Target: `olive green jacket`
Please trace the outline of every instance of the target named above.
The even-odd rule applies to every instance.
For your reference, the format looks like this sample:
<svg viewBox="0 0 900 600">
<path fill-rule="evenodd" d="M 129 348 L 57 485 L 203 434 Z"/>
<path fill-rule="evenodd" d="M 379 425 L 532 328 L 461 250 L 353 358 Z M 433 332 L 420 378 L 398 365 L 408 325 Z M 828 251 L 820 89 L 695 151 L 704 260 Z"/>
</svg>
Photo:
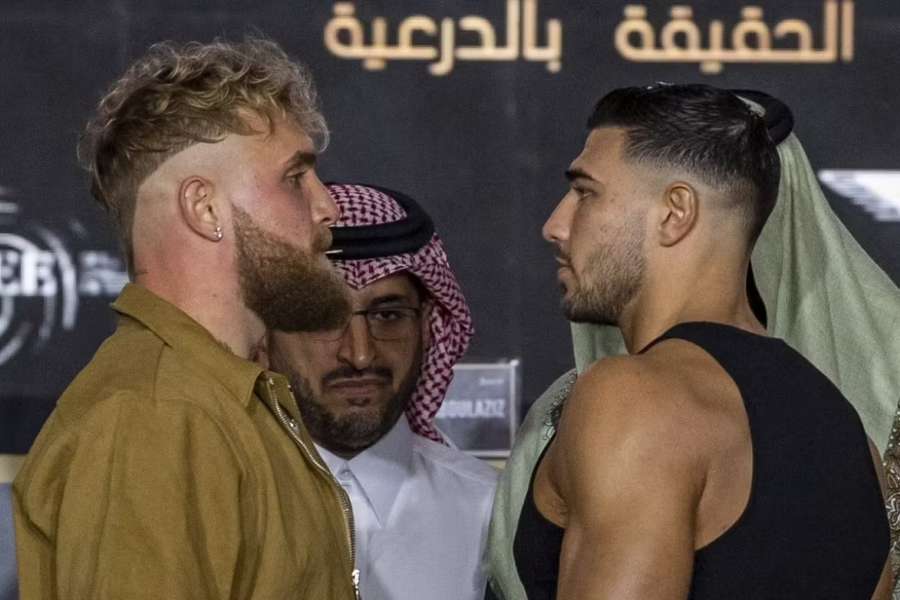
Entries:
<svg viewBox="0 0 900 600">
<path fill-rule="evenodd" d="M 353 599 L 350 512 L 344 513 L 344 496 L 315 450 L 285 379 L 231 353 L 190 317 L 138 285 L 128 285 L 113 306 L 120 315 L 118 328 L 63 394 L 32 448 L 13 486 L 21 598 L 108 599 Z"/>
</svg>

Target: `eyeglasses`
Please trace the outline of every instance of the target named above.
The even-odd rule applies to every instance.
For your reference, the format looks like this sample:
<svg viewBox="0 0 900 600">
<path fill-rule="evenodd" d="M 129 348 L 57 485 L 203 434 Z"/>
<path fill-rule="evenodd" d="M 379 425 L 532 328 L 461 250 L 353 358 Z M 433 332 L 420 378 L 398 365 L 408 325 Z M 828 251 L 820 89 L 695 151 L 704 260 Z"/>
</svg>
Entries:
<svg viewBox="0 0 900 600">
<path fill-rule="evenodd" d="M 373 338 L 380 341 L 396 341 L 411 337 L 415 332 L 418 319 L 422 311 L 420 307 L 400 306 L 359 310 L 351 312 L 346 322 L 337 328 L 312 332 L 311 336 L 315 339 L 325 341 L 338 341 L 343 337 L 352 318 L 358 315 L 364 316 L 367 324 L 369 335 Z"/>
</svg>

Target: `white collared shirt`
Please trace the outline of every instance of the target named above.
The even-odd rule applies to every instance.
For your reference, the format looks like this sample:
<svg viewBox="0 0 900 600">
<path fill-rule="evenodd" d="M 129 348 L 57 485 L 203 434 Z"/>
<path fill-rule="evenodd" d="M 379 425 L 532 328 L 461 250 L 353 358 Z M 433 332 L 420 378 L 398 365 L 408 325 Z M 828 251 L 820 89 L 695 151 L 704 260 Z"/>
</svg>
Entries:
<svg viewBox="0 0 900 600">
<path fill-rule="evenodd" d="M 487 531 L 498 473 L 491 466 L 460 451 L 426 439 L 412 432 L 404 415 L 383 439 L 348 461 L 318 446 L 318 451 L 350 497 L 354 513 L 357 559 L 363 600 L 482 600 L 486 578 L 483 566 Z"/>
</svg>

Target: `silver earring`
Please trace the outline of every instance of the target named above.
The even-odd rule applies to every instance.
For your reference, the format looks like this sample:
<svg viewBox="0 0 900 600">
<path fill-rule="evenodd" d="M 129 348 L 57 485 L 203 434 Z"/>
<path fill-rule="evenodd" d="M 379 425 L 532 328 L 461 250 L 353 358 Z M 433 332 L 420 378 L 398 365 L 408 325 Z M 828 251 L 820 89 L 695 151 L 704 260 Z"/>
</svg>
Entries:
<svg viewBox="0 0 900 600">
<path fill-rule="evenodd" d="M 221 226 L 217 226 L 215 230 L 216 241 L 221 241 L 223 238 L 223 232 Z"/>
</svg>

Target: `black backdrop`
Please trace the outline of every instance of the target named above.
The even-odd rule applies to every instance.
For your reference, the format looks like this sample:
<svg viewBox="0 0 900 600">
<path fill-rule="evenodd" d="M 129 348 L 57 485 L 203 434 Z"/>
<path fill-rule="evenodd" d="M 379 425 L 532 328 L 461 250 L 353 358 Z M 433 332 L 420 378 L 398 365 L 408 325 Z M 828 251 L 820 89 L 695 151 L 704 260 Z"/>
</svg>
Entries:
<svg viewBox="0 0 900 600">
<path fill-rule="evenodd" d="M 163 39 L 207 41 L 217 36 L 234 38 L 255 30 L 273 38 L 313 69 L 334 138 L 321 160 L 322 178 L 379 183 L 416 197 L 433 216 L 473 310 L 477 332 L 466 361 L 521 358 L 523 404 L 528 405 L 557 374 L 572 364 L 567 324 L 559 314 L 554 264 L 539 229 L 565 188 L 562 172 L 583 144 L 585 119 L 595 98 L 613 87 L 659 81 L 704 82 L 725 87 L 763 89 L 784 100 L 795 110 L 796 129 L 817 169 L 882 170 L 876 183 L 837 193 L 826 188 L 833 207 L 866 250 L 896 282 L 900 280 L 900 182 L 900 123 L 894 109 L 900 90 L 900 4 L 892 0 L 760 0 L 761 19 L 739 1 L 693 1 L 689 18 L 674 19 L 669 2 L 645 2 L 645 30 L 653 30 L 655 50 L 633 33 L 625 42 L 646 59 L 626 60 L 614 37 L 626 20 L 626 1 L 501 0 L 332 2 L 220 0 L 81 0 L 2 0 L 0 20 L 0 454 L 24 453 L 60 392 L 114 326 L 108 305 L 124 281 L 111 228 L 90 198 L 73 153 L 79 131 L 104 88 L 151 43 Z M 457 50 L 483 44 L 484 38 L 472 28 L 489 24 L 496 32 L 497 52 L 484 51 L 480 59 L 458 59 L 446 75 L 433 75 L 435 60 L 416 59 L 409 54 L 439 53 L 441 34 L 414 33 L 415 49 L 398 46 L 398 25 L 413 14 L 428 18 L 407 22 L 439 31 L 443 23 L 454 31 Z M 536 9 L 537 47 L 546 47 L 548 20 L 558 20 L 561 37 L 558 66 L 519 45 L 504 59 L 492 59 L 507 41 L 508 10 L 525 13 Z M 331 50 L 325 43 L 325 30 L 336 14 L 350 12 L 363 33 L 362 45 L 350 48 L 352 32 L 343 30 Z M 336 52 L 377 57 L 372 31 L 377 18 L 385 18 L 384 69 L 367 69 L 361 59 L 341 58 Z M 722 22 L 724 49 L 714 56 L 709 32 L 712 21 Z M 663 45 L 670 33 L 676 47 L 691 44 L 691 23 L 697 26 L 699 45 L 693 54 Z M 736 52 L 732 35 L 748 31 L 748 51 Z M 800 46 L 794 33 L 806 24 L 812 46 Z M 721 62 L 720 73 L 706 73 L 699 61 Z M 765 32 L 772 32 L 774 52 L 763 52 Z M 829 55 L 828 32 L 835 33 L 834 55 Z M 833 24 L 824 20 L 831 10 L 841 18 Z"/>
</svg>

